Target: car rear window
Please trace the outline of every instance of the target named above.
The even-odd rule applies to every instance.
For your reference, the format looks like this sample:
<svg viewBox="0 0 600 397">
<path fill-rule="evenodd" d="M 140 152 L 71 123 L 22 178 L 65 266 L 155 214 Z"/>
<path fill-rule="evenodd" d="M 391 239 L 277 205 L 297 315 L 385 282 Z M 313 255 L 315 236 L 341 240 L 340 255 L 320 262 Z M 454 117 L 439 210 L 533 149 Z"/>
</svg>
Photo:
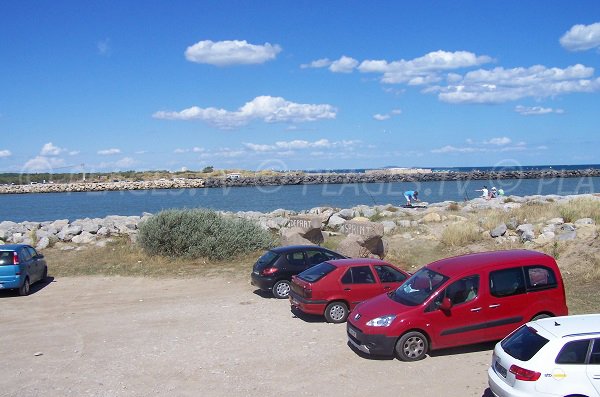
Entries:
<svg viewBox="0 0 600 397">
<path fill-rule="evenodd" d="M 300 273 L 298 276 L 301 279 L 308 282 L 314 282 L 319 280 L 326 275 L 333 271 L 336 267 L 326 262 L 323 262 L 310 268 Z"/>
<path fill-rule="evenodd" d="M 510 335 L 501 342 L 501 346 L 505 352 L 514 358 L 523 361 L 529 361 L 542 347 L 548 343 L 547 339 L 539 335 L 534 328 L 525 325 L 520 327 L 517 331 Z"/>
<path fill-rule="evenodd" d="M 0 265 L 12 265 L 13 263 L 13 259 L 14 255 L 13 251 L 0 251 Z"/>
<path fill-rule="evenodd" d="M 266 251 L 257 261 L 256 266 L 260 269 L 268 267 L 274 263 L 279 256 L 280 255 L 272 251 Z"/>
</svg>

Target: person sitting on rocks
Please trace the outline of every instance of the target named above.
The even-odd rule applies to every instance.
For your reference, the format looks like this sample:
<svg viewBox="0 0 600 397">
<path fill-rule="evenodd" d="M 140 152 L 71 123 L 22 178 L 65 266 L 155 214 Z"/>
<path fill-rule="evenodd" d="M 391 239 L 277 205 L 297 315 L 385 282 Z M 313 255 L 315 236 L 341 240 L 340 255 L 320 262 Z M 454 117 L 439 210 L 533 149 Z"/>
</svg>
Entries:
<svg viewBox="0 0 600 397">
<path fill-rule="evenodd" d="M 490 198 L 496 198 L 497 196 L 497 191 L 495 186 L 493 187 L 492 188 L 490 192 Z"/>
</svg>

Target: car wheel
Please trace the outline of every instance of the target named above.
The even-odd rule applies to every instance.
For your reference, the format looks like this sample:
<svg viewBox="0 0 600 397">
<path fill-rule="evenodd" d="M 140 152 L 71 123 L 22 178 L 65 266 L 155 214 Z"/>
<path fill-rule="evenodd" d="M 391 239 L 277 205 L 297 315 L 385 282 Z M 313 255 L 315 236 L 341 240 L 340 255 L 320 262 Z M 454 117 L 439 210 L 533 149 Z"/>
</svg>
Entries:
<svg viewBox="0 0 600 397">
<path fill-rule="evenodd" d="M 395 350 L 399 358 L 403 361 L 415 361 L 423 359 L 428 351 L 428 340 L 421 332 L 413 331 L 402 335 L 396 343 Z"/>
<path fill-rule="evenodd" d="M 327 305 L 324 314 L 325 318 L 327 322 L 334 323 L 340 323 L 345 322 L 348 316 L 349 312 L 348 308 L 346 304 L 342 302 L 332 302 Z"/>
<path fill-rule="evenodd" d="M 531 321 L 535 321 L 540 319 L 552 317 L 550 315 L 545 313 L 541 313 L 533 317 Z"/>
<path fill-rule="evenodd" d="M 286 280 L 280 280 L 275 283 L 272 289 L 273 294 L 276 298 L 281 299 L 287 299 L 289 295 L 290 289 L 290 282 Z"/>
<path fill-rule="evenodd" d="M 30 278 L 26 277 L 22 285 L 19 287 L 18 292 L 20 296 L 25 296 L 29 295 L 30 291 L 30 284 L 29 279 Z"/>
</svg>

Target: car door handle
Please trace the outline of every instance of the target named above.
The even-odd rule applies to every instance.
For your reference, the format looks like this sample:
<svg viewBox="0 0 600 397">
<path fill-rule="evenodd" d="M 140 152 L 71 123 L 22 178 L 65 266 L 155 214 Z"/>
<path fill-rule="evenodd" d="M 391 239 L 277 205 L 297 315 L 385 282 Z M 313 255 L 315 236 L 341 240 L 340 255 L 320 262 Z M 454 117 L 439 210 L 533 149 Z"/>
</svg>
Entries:
<svg viewBox="0 0 600 397">
<path fill-rule="evenodd" d="M 344 291 L 351 291 L 351 288 L 344 288 Z"/>
<path fill-rule="evenodd" d="M 488 308 L 495 308 L 500 306 L 500 304 L 493 304 L 488 306 L 490 307 Z"/>
<path fill-rule="evenodd" d="M 469 310 L 472 312 L 477 312 L 481 311 L 482 308 L 480 307 L 476 307 L 478 308 L 473 308 Z"/>
</svg>

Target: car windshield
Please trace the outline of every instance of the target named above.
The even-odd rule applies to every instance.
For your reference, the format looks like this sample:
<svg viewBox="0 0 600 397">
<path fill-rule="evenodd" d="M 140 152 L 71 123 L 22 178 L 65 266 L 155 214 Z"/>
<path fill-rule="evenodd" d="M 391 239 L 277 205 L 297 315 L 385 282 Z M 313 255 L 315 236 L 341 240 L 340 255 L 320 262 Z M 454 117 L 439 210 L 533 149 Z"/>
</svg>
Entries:
<svg viewBox="0 0 600 397">
<path fill-rule="evenodd" d="M 422 268 L 413 275 L 394 291 L 390 293 L 390 298 L 399 303 L 409 306 L 416 306 L 421 304 L 435 292 L 444 282 L 448 280 L 448 277 L 433 271 L 426 268 Z"/>
<path fill-rule="evenodd" d="M 298 276 L 301 279 L 308 282 L 315 282 L 319 280 L 323 277 L 331 272 L 336 268 L 332 265 L 326 262 L 323 262 L 310 268 L 300 273 Z"/>
<path fill-rule="evenodd" d="M 548 341 L 547 339 L 539 335 L 534 328 L 524 325 L 512 334 L 510 335 L 501 342 L 501 346 L 505 352 L 514 358 L 523 361 L 529 361 Z"/>
</svg>

